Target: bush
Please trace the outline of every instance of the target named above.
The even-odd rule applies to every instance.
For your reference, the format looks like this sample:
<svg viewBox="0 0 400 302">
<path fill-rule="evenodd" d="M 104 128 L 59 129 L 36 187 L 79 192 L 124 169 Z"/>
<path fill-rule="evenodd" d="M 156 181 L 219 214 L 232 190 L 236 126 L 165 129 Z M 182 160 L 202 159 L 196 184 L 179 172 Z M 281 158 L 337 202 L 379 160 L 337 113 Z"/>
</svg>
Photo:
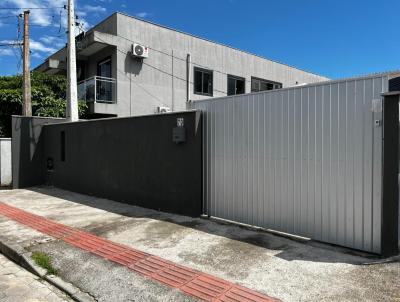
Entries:
<svg viewBox="0 0 400 302">
<path fill-rule="evenodd" d="M 47 117 L 65 117 L 66 103 L 66 97 L 67 81 L 65 76 L 59 75 L 48 75 L 43 73 L 33 72 L 31 75 L 32 111 L 33 115 Z M 11 137 L 11 115 L 20 115 L 22 112 L 22 76 L 4 76 L 0 78 L 0 136 L 7 137 Z M 88 107 L 85 102 L 79 100 L 79 115 L 84 116 Z"/>
</svg>

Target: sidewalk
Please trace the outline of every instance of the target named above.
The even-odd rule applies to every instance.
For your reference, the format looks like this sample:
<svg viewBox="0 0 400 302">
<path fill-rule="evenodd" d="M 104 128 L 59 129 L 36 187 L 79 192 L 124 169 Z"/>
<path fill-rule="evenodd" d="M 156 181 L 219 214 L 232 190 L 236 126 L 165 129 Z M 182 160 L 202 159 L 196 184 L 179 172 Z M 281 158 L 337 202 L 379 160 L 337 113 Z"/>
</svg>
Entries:
<svg viewBox="0 0 400 302">
<path fill-rule="evenodd" d="M 202 271 L 284 301 L 349 301 L 353 300 L 374 301 L 391 301 L 400 298 L 400 262 L 369 265 L 361 265 L 378 260 L 370 256 L 354 255 L 354 252 L 317 243 L 303 243 L 266 233 L 198 218 L 194 219 L 186 217 L 162 213 L 115 202 L 51 188 L 33 188 L 29 190 L 0 191 L 0 201 L 10 205 L 72 227 L 81 229 L 99 236 L 157 256 L 192 269 Z M 36 231 L 0 215 L 1 236 L 19 244 L 29 251 L 43 251 L 52 256 L 55 265 L 63 279 L 74 284 L 100 301 L 126 301 L 130 299 L 137 301 L 196 301 L 193 297 L 187 295 L 144 277 L 130 270 Z"/>
<path fill-rule="evenodd" d="M 72 300 L 66 296 L 63 292 L 43 281 L 38 277 L 32 274 L 0 254 L 0 302 L 23 302 L 28 301 L 35 302 L 33 301 L 52 302 L 67 302 Z"/>
</svg>

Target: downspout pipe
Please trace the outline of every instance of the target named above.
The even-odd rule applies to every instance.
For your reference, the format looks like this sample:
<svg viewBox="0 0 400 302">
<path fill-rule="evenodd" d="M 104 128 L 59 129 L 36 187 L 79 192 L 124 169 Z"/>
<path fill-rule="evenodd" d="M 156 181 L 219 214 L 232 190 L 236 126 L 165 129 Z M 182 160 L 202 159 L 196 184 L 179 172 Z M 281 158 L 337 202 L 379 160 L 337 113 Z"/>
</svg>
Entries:
<svg viewBox="0 0 400 302">
<path fill-rule="evenodd" d="M 189 53 L 187 54 L 186 67 L 186 102 L 189 103 L 190 103 L 191 99 L 190 90 L 190 86 L 191 68 L 191 54 Z"/>
</svg>

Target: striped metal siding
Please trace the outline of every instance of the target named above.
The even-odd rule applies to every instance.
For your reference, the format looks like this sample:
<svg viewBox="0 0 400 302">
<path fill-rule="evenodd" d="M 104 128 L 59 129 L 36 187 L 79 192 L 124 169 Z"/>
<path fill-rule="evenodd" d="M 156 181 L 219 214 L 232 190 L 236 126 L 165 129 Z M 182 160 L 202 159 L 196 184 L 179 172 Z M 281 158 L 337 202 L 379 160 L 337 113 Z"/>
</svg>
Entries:
<svg viewBox="0 0 400 302">
<path fill-rule="evenodd" d="M 381 99 L 381 93 L 387 91 L 388 80 L 386 76 L 371 77 L 297 87 L 274 91 L 194 102 L 192 107 L 203 110 L 204 168 L 204 212 L 209 215 L 243 223 L 290 233 L 322 241 L 376 253 L 380 253 L 381 222 L 382 127 L 374 127 L 374 120 L 382 120 L 382 112 L 373 109 L 373 99 Z"/>
</svg>

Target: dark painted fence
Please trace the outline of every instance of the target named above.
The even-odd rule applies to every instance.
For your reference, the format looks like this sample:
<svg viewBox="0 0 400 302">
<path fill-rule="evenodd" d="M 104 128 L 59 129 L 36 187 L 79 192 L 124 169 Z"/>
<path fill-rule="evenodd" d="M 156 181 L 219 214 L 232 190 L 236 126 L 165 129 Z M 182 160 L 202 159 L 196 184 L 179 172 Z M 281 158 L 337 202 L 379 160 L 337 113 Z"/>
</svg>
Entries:
<svg viewBox="0 0 400 302">
<path fill-rule="evenodd" d="M 49 124 L 63 122 L 65 119 L 59 119 L 35 117 L 12 116 L 12 180 L 13 188 L 23 188 L 43 184 L 45 181 L 45 172 L 43 164 L 43 135 L 42 130 L 44 125 Z"/>
<path fill-rule="evenodd" d="M 57 187 L 73 191 L 163 211 L 192 216 L 201 215 L 202 189 L 202 151 L 201 116 L 199 110 L 169 114 L 122 118 L 118 118 L 55 124 L 43 126 L 40 137 L 40 147 L 34 155 L 35 169 L 20 169 L 19 178 L 23 178 L 25 173 L 36 174 L 42 183 L 48 182 Z M 38 185 L 37 181 L 30 184 L 16 180 L 16 187 Z M 174 142 L 173 133 L 183 136 L 184 142 Z M 176 132 L 178 118 L 184 125 Z"/>
</svg>

